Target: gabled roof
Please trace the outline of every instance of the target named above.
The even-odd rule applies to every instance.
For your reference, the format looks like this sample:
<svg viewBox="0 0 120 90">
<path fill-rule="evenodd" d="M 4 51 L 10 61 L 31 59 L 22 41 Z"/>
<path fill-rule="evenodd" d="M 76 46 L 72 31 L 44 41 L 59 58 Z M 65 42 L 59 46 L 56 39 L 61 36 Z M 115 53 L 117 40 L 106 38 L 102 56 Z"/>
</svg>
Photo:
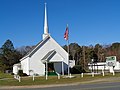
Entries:
<svg viewBox="0 0 120 90">
<path fill-rule="evenodd" d="M 19 63 L 17 63 L 12 66 L 21 66 L 21 64 Z"/>
<path fill-rule="evenodd" d="M 57 53 L 55 52 L 57 51 L 54 50 L 50 51 L 41 59 L 43 62 L 48 61 Z"/>
<path fill-rule="evenodd" d="M 21 61 L 26 58 L 29 57 L 30 57 L 42 46 L 46 43 L 46 40 L 47 42 L 50 38 L 50 36 L 47 37 L 40 42 L 29 52 L 21 59 L 19 60 Z"/>
</svg>

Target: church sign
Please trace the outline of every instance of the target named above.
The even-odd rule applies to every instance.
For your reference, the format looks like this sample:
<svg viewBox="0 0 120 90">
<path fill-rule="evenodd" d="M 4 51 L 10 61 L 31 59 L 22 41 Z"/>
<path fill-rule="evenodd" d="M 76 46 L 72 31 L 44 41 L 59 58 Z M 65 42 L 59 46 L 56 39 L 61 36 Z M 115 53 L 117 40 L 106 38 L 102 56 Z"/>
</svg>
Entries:
<svg viewBox="0 0 120 90">
<path fill-rule="evenodd" d="M 116 56 L 108 56 L 110 57 L 106 57 L 106 65 L 109 66 L 115 66 L 116 64 Z"/>
</svg>

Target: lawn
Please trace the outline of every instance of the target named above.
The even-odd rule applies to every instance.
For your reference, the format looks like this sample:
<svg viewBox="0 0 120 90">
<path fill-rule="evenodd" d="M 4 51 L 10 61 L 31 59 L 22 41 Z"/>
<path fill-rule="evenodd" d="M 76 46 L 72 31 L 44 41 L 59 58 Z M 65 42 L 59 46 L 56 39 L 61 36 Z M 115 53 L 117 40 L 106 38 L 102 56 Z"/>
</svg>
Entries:
<svg viewBox="0 0 120 90">
<path fill-rule="evenodd" d="M 74 74 L 75 78 L 63 78 L 62 75 L 60 79 L 57 79 L 57 76 L 48 76 L 48 80 L 45 80 L 45 77 L 41 76 L 43 77 L 35 77 L 35 81 L 32 80 L 32 77 L 21 77 L 21 82 L 18 82 L 18 80 L 14 79 L 12 75 L 5 74 L 1 73 L 3 74 L 0 74 L 0 79 L 1 77 L 0 82 L 0 86 L 16 86 L 31 85 L 44 85 L 57 84 L 61 84 L 76 83 L 76 82 L 80 83 L 88 81 L 96 80 L 99 79 L 106 78 L 119 77 L 120 75 L 118 72 L 114 77 L 112 74 L 107 74 L 103 77 L 102 75 L 95 75 L 95 77 L 91 77 L 91 75 L 85 75 L 83 76 L 85 77 L 81 78 L 80 74 L 75 74 L 75 76 Z"/>
<path fill-rule="evenodd" d="M 5 78 L 12 78 L 13 76 L 14 75 L 2 73 L 0 71 L 0 79 Z"/>
</svg>

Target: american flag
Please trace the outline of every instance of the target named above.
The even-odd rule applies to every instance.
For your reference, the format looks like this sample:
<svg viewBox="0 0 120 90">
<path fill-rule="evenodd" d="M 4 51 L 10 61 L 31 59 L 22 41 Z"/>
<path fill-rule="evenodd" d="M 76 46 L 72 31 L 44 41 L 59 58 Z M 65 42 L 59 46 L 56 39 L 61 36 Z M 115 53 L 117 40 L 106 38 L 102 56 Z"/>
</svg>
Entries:
<svg viewBox="0 0 120 90">
<path fill-rule="evenodd" d="M 68 40 L 68 36 L 69 32 L 68 27 L 67 25 L 66 30 L 64 34 L 64 39 L 67 40 Z"/>
</svg>

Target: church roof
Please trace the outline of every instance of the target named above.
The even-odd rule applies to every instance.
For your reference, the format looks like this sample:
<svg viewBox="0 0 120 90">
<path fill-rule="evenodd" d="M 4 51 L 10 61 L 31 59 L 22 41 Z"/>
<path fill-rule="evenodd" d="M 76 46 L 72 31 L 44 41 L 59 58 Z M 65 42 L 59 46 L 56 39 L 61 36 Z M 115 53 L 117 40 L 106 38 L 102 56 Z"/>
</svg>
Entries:
<svg viewBox="0 0 120 90">
<path fill-rule="evenodd" d="M 42 46 L 50 39 L 50 36 L 47 37 L 40 42 L 29 52 L 21 59 L 19 60 L 21 61 L 26 58 L 29 57 L 30 57 Z"/>
<path fill-rule="evenodd" d="M 41 59 L 44 63 L 44 61 L 49 60 L 56 54 L 56 51 L 54 50 L 50 51 Z"/>
</svg>

